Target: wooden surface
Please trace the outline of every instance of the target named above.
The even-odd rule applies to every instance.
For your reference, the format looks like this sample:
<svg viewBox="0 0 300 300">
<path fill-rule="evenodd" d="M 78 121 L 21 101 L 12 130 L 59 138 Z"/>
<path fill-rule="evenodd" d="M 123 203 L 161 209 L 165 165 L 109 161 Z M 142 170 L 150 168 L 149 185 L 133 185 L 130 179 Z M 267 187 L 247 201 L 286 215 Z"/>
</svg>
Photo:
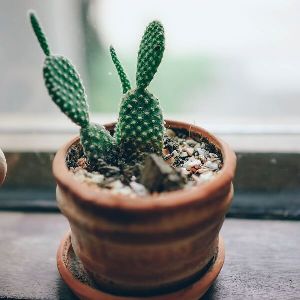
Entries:
<svg viewBox="0 0 300 300">
<path fill-rule="evenodd" d="M 226 219 L 222 232 L 225 241 L 226 251 L 225 265 L 213 287 L 209 290 L 204 299 L 238 299 L 300 299 L 300 221 L 277 221 Z M 52 213 L 34 213 L 0 212 L 0 299 L 74 299 L 73 295 L 61 280 L 57 271 L 55 255 L 60 239 L 68 228 L 67 222 L 60 214 Z"/>
</svg>

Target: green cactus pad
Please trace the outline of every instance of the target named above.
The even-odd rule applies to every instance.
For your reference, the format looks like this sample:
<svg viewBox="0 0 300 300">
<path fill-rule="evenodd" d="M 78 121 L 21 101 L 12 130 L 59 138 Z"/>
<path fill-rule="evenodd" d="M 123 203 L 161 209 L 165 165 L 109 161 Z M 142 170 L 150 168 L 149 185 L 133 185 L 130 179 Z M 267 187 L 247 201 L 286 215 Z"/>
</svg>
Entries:
<svg viewBox="0 0 300 300">
<path fill-rule="evenodd" d="M 105 161 L 110 164 L 115 164 L 117 157 L 117 149 L 116 145 L 115 140 L 106 129 L 102 126 L 94 123 L 90 123 L 87 127 L 81 128 L 80 133 L 80 137 L 84 152 L 87 157 L 89 162 L 94 165 L 101 164 Z"/>
<path fill-rule="evenodd" d="M 61 56 L 48 56 L 45 61 L 43 71 L 45 84 L 53 101 L 73 122 L 82 127 L 88 126 L 89 122 L 88 106 L 86 100 L 86 96 L 83 85 L 79 76 L 73 65 L 65 58 Z"/>
<path fill-rule="evenodd" d="M 93 124 L 89 122 L 89 114 L 87 100 L 83 84 L 75 68 L 68 59 L 64 57 L 51 55 L 46 37 L 34 13 L 29 14 L 32 26 L 41 47 L 46 55 L 43 70 L 44 80 L 49 94 L 53 101 L 61 110 L 65 114 L 75 123 L 81 127 L 80 136 L 84 152 L 89 162 L 96 165 L 101 162 L 103 165 L 103 161 L 110 164 L 116 163 L 117 157 L 117 149 L 114 138 L 110 134 L 103 126 Z"/>
<path fill-rule="evenodd" d="M 38 19 L 33 11 L 31 11 L 30 13 L 29 11 L 29 16 L 31 24 L 36 36 L 41 47 L 45 55 L 48 56 L 50 55 L 50 50 L 46 37 L 38 20 Z"/>
<path fill-rule="evenodd" d="M 117 142 L 120 146 L 121 152 L 129 157 L 140 157 L 140 153 L 154 153 L 161 154 L 163 142 L 164 124 L 161 108 L 160 108 L 158 99 L 146 90 L 137 90 L 130 91 L 123 97 L 119 115 L 118 126 L 115 137 Z"/>
<path fill-rule="evenodd" d="M 154 21 L 147 26 L 141 42 L 138 57 L 137 75 L 136 79 L 137 83 L 137 88 L 133 90 L 128 91 L 122 98 L 118 121 L 116 128 L 115 135 L 116 141 L 120 146 L 121 156 L 127 155 L 129 159 L 142 159 L 144 153 L 156 153 L 160 155 L 162 150 L 164 129 L 164 123 L 162 113 L 158 99 L 151 94 L 146 88 L 152 79 L 157 70 L 162 58 L 165 45 L 164 30 L 160 22 Z"/>
<path fill-rule="evenodd" d="M 137 68 L 136 79 L 136 83 L 138 88 L 143 89 L 147 87 L 153 78 L 162 59 L 165 46 L 164 29 L 162 25 L 159 21 L 152 21 L 147 27 L 143 36 L 140 46 L 138 56 Z"/>
<path fill-rule="evenodd" d="M 114 46 L 110 46 L 110 52 L 112 60 L 115 66 L 120 79 L 122 85 L 123 93 L 124 94 L 129 90 L 131 89 L 131 85 L 129 80 L 118 58 L 114 48 L 112 47 Z"/>
</svg>

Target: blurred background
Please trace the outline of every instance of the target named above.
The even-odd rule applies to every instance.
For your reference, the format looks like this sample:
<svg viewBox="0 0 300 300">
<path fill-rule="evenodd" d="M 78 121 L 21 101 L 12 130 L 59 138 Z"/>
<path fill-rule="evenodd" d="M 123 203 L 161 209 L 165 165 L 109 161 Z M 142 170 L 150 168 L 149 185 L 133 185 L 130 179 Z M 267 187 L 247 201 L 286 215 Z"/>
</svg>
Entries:
<svg viewBox="0 0 300 300">
<path fill-rule="evenodd" d="M 44 57 L 30 27 L 27 17 L 27 11 L 32 8 L 36 11 L 47 35 L 53 53 L 66 56 L 75 64 L 83 79 L 87 91 L 90 108 L 93 113 L 105 115 L 115 118 L 121 97 L 121 86 L 109 54 L 109 45 L 113 44 L 134 86 L 135 83 L 136 59 L 140 40 L 146 25 L 153 19 L 159 19 L 165 25 L 166 39 L 166 49 L 162 63 L 149 89 L 159 98 L 166 116 L 174 116 L 200 124 L 208 120 L 222 124 L 240 124 L 258 126 L 258 130 L 263 130 L 264 126 L 270 123 L 280 130 L 280 126 L 289 125 L 291 130 L 299 128 L 300 102 L 300 2 L 288 0 L 212 0 L 208 1 L 188 0 L 183 1 L 171 0 L 63 0 L 0 0 L 0 116 L 5 119 L 5 127 L 14 126 L 19 122 L 23 128 L 28 122 L 41 122 L 47 118 L 51 118 L 50 127 L 55 125 L 55 119 L 66 121 L 64 117 L 50 100 L 43 82 L 42 71 Z"/>
</svg>

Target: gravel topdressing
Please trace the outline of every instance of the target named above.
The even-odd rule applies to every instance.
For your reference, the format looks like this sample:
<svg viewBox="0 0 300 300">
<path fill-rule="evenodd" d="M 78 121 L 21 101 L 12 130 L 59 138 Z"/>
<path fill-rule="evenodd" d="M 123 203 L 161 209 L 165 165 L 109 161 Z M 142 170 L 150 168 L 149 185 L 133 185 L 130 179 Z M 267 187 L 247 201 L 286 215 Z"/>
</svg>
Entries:
<svg viewBox="0 0 300 300">
<path fill-rule="evenodd" d="M 185 183 L 183 188 L 188 188 L 212 180 L 217 173 L 221 170 L 223 164 L 221 152 L 211 143 L 206 139 L 200 136 L 196 136 L 190 137 L 188 132 L 181 130 L 176 131 L 167 128 L 164 139 L 163 159 L 167 163 L 182 177 Z M 67 165 L 77 181 L 85 183 L 94 188 L 106 188 L 117 194 L 123 194 L 131 196 L 145 196 L 150 194 L 146 187 L 140 183 L 140 179 L 139 172 L 131 172 L 129 177 L 125 171 L 120 173 L 116 167 L 107 166 L 100 170 L 94 171 L 88 165 L 80 144 L 71 147 L 67 156 Z M 142 166 L 136 166 L 136 169 L 140 169 Z"/>
</svg>

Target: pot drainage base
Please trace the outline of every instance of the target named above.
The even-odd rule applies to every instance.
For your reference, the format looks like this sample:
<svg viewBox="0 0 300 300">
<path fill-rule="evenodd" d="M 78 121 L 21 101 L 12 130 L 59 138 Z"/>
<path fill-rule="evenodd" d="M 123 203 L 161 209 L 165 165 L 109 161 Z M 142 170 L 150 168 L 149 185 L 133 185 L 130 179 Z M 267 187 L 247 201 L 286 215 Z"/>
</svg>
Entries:
<svg viewBox="0 0 300 300">
<path fill-rule="evenodd" d="M 60 275 L 64 281 L 78 298 L 88 300 L 156 300 L 197 300 L 201 298 L 212 284 L 218 275 L 223 265 L 225 256 L 224 245 L 223 241 L 221 237 L 219 239 L 218 251 L 217 256 L 213 263 L 210 267 L 200 279 L 186 287 L 180 290 L 166 294 L 147 297 L 136 296 L 117 296 L 102 291 L 96 288 L 94 284 L 85 271 L 82 265 L 74 253 L 71 242 L 70 231 L 62 240 L 57 253 L 57 264 Z"/>
</svg>

